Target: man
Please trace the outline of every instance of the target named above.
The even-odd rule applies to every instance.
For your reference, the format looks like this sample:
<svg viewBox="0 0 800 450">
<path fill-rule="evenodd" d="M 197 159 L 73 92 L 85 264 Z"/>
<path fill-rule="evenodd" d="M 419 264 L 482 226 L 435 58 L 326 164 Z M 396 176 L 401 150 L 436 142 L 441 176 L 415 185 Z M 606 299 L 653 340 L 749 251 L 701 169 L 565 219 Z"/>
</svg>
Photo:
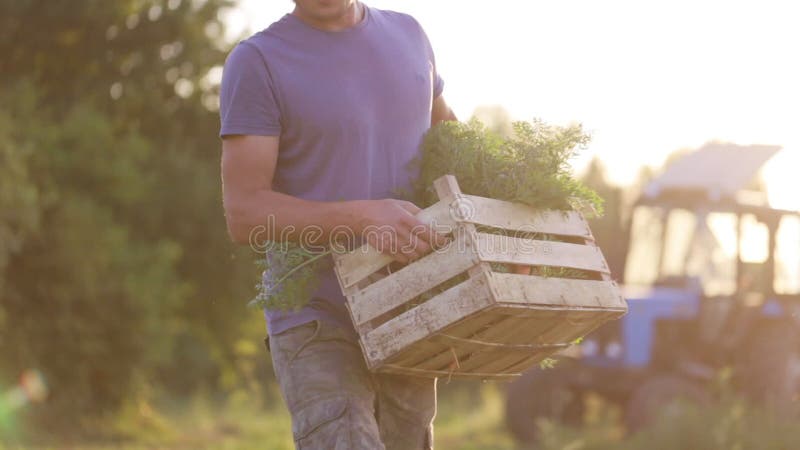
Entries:
<svg viewBox="0 0 800 450">
<path fill-rule="evenodd" d="M 344 226 L 357 234 L 375 227 L 390 227 L 394 234 L 368 233 L 368 242 L 403 263 L 420 257 L 442 242 L 413 216 L 420 210 L 409 202 L 392 199 L 399 190 L 407 189 L 414 175 L 407 165 L 417 154 L 423 134 L 434 123 L 455 118 L 441 95 L 443 87 L 427 37 L 417 22 L 408 15 L 370 8 L 355 0 L 296 0 L 294 11 L 237 46 L 226 61 L 221 92 L 223 198 L 229 233 L 235 242 L 249 244 L 253 231 L 271 224 L 262 237 L 272 240 L 284 236 L 296 241 L 304 228 L 315 227 L 321 231 L 320 240 Z M 267 311 L 269 347 L 280 388 L 292 417 L 295 445 L 300 449 L 432 449 L 432 423 L 436 408 L 436 380 L 401 376 L 375 375 L 368 373 L 333 270 L 320 273 L 320 285 L 307 307 L 295 312 Z"/>
</svg>

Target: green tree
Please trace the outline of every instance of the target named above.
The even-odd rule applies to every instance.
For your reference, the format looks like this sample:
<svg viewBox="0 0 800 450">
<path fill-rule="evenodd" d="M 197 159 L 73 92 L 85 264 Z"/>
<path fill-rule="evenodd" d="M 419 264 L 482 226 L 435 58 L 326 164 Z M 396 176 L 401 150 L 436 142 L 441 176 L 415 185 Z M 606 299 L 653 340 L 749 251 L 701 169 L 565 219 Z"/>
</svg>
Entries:
<svg viewBox="0 0 800 450">
<path fill-rule="evenodd" d="M 248 249 L 237 249 L 227 242 L 219 185 L 219 149 L 215 78 L 225 57 L 219 12 L 231 3 L 227 0 L 145 0 L 48 2 L 43 0 L 5 0 L 0 3 L 0 98 L 4 107 L 0 117 L 0 337 L 0 375 L 13 379 L 24 368 L 42 369 L 53 392 L 46 406 L 35 411 L 39 420 L 67 425 L 82 414 L 95 414 L 117 408 L 139 383 L 158 383 L 185 393 L 203 385 L 219 386 L 221 373 L 236 371 L 234 344 L 240 337 L 255 279 Z"/>
</svg>

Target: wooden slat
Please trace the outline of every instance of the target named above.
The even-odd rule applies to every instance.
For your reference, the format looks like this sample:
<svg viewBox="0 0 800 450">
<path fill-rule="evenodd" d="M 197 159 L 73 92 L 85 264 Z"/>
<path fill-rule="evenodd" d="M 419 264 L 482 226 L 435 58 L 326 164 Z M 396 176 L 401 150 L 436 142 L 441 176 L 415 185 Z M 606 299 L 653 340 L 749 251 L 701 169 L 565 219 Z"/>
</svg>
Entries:
<svg viewBox="0 0 800 450">
<path fill-rule="evenodd" d="M 398 359 L 393 360 L 395 365 L 438 369 L 446 367 L 452 363 L 455 357 L 460 360 L 466 358 L 473 349 L 465 347 L 454 348 L 453 351 L 439 340 L 434 337 L 430 341 L 430 346 L 424 351 L 415 352 Z M 469 337 L 474 335 L 478 332 L 484 330 L 486 326 L 491 324 L 497 321 L 498 317 L 487 310 L 463 320 L 444 329 L 441 333 L 456 336 Z M 455 356 L 452 354 L 455 350 Z"/>
<path fill-rule="evenodd" d="M 560 344 L 562 341 L 553 341 L 540 338 L 541 334 L 558 326 L 558 315 L 551 313 L 553 319 L 516 318 L 509 326 L 492 329 L 477 337 L 476 339 L 502 343 L 547 344 Z M 521 358 L 519 351 L 501 351 L 492 352 L 481 352 L 475 354 L 461 364 L 463 371 L 477 371 L 477 369 L 500 359 L 507 361 L 509 356 L 513 359 Z M 504 363 L 494 368 L 496 370 L 507 366 L 511 363 Z M 550 312 L 541 312 L 545 314 Z"/>
<path fill-rule="evenodd" d="M 470 373 L 478 372 L 481 373 L 498 373 L 496 374 L 508 373 L 505 369 L 517 364 L 521 361 L 529 358 L 533 355 L 542 355 L 551 354 L 562 348 L 545 348 L 537 350 L 525 350 L 511 347 L 506 349 L 478 353 L 472 358 L 462 363 L 459 372 Z"/>
<path fill-rule="evenodd" d="M 586 335 L 611 318 L 610 313 L 603 312 L 566 311 L 561 313 L 562 318 L 554 322 L 552 327 L 537 336 L 536 341 L 550 343 L 563 343 L 568 344 L 573 342 L 578 338 Z M 526 358 L 520 358 L 512 352 L 506 352 L 506 355 L 500 355 L 488 361 L 484 358 L 485 364 L 476 364 L 469 367 L 469 371 L 496 373 L 516 373 L 563 349 L 536 351 Z M 583 314 L 582 321 L 577 323 L 569 321 L 569 315 Z"/>
<path fill-rule="evenodd" d="M 516 318 L 508 316 L 505 319 L 497 323 L 492 327 L 468 338 L 471 340 L 479 342 L 496 343 L 506 343 L 506 338 L 508 333 L 512 333 L 522 325 Z M 459 371 L 464 371 L 469 372 L 476 366 L 473 361 L 485 358 L 493 358 L 502 352 L 495 348 L 488 348 L 484 345 L 468 343 L 460 343 L 459 346 L 468 350 L 467 355 L 459 357 Z M 426 363 L 424 367 L 433 367 Z"/>
<path fill-rule="evenodd" d="M 554 341 L 569 342 L 573 342 L 577 339 L 586 335 L 604 323 L 613 318 L 619 317 L 623 313 L 612 313 L 608 312 L 600 313 L 589 313 L 581 311 L 570 311 L 562 320 L 562 325 L 542 334 L 541 339 L 548 342 Z"/>
<path fill-rule="evenodd" d="M 455 372 L 447 370 L 431 370 L 411 368 L 401 367 L 393 365 L 387 365 L 379 369 L 378 372 L 383 373 L 399 374 L 404 375 L 429 377 L 434 378 L 452 379 L 456 380 L 460 379 L 475 380 L 492 380 L 497 381 L 508 380 L 512 380 L 520 376 L 518 373 L 512 374 L 476 373 Z"/>
<path fill-rule="evenodd" d="M 477 249 L 481 260 L 485 262 L 495 262 L 526 265 L 564 267 L 604 273 L 608 273 L 608 268 L 602 255 L 598 248 L 593 246 L 551 241 L 532 240 L 492 234 L 477 233 Z"/>
<path fill-rule="evenodd" d="M 544 305 L 533 307 L 526 305 L 522 305 L 514 303 L 503 303 L 498 305 L 498 311 L 501 311 L 503 314 L 514 315 L 518 317 L 531 317 L 537 319 L 542 319 L 546 313 L 550 313 L 554 317 L 558 317 L 567 313 L 571 313 L 587 315 L 595 315 L 601 313 L 605 313 L 609 312 L 615 315 L 623 315 L 623 311 L 604 309 L 606 308 L 586 308 L 574 307 L 552 306 Z"/>
<path fill-rule="evenodd" d="M 616 285 L 613 281 L 605 281 L 533 276 L 494 272 L 490 275 L 492 286 L 498 302 L 532 305 L 546 305 L 576 307 L 608 308 L 624 310 L 627 306 Z"/>
<path fill-rule="evenodd" d="M 455 176 L 447 174 L 449 175 L 444 175 L 433 181 L 434 188 L 440 201 L 451 201 L 457 197 L 461 197 L 462 193 Z"/>
<path fill-rule="evenodd" d="M 378 251 L 368 244 L 365 244 L 351 252 L 334 256 L 336 271 L 341 286 L 344 291 L 376 271 L 391 263 L 393 259 L 389 256 Z M 416 217 L 424 223 L 433 226 L 435 230 L 445 234 L 454 228 L 456 224 L 450 213 L 450 206 L 447 202 L 441 201 L 419 212 Z"/>
<path fill-rule="evenodd" d="M 460 362 L 469 358 L 476 350 L 475 346 L 465 345 L 463 344 L 454 346 L 446 344 L 443 340 L 435 338 L 430 339 L 439 345 L 440 351 L 434 355 L 423 359 L 412 366 L 417 368 L 435 370 L 453 370 L 458 366 Z"/>
<path fill-rule="evenodd" d="M 534 342 L 539 343 L 566 342 L 572 342 L 576 339 L 589 333 L 604 323 L 624 315 L 624 311 L 614 310 L 595 310 L 576 309 L 572 310 L 550 310 L 553 320 L 543 319 L 552 324 L 548 329 L 538 332 Z M 531 311 L 529 307 L 512 304 L 504 304 L 498 311 L 519 316 L 530 316 L 539 318 L 548 310 L 540 311 Z"/>
<path fill-rule="evenodd" d="M 447 247 L 445 251 L 432 253 L 405 267 L 391 275 L 368 286 L 359 293 L 351 296 L 350 300 L 354 323 L 357 327 L 403 304 L 447 280 L 467 270 L 477 263 L 476 254 L 465 244 L 461 246 L 461 241 L 467 236 L 461 235 Z"/>
<path fill-rule="evenodd" d="M 473 371 L 480 372 L 487 370 L 491 373 L 506 374 L 516 374 L 520 373 L 510 369 L 518 365 L 525 361 L 529 361 L 530 365 L 542 360 L 547 356 L 559 350 L 550 349 L 537 351 L 526 354 L 507 352 L 504 354 L 498 355 L 493 359 L 480 366 L 473 369 Z"/>
<path fill-rule="evenodd" d="M 487 352 L 499 351 L 520 352 L 529 352 L 547 349 L 560 349 L 565 348 L 571 343 L 547 343 L 543 344 L 517 343 L 508 343 L 502 339 L 498 339 L 496 343 L 489 340 L 481 340 L 462 338 L 444 334 L 439 334 L 434 336 L 449 346 L 461 346 L 468 345 Z M 513 325 L 519 330 L 524 324 L 524 322 L 519 322 Z"/>
<path fill-rule="evenodd" d="M 540 344 L 553 343 L 539 338 L 542 334 L 558 326 L 558 319 L 563 313 L 562 311 L 544 310 L 537 310 L 533 311 L 528 308 L 523 309 L 519 308 L 512 310 L 505 308 L 495 308 L 496 314 L 503 314 L 516 319 L 526 324 L 519 335 L 513 334 L 504 336 L 511 343 L 519 343 Z"/>
<path fill-rule="evenodd" d="M 560 311 L 551 319 L 543 319 L 538 322 L 546 324 L 534 333 L 526 333 L 523 329 L 524 338 L 532 342 L 543 344 L 569 344 L 578 337 L 583 335 L 583 328 L 575 326 L 564 320 L 564 316 L 572 313 L 568 311 Z M 522 357 L 517 353 L 509 351 L 497 355 L 493 358 L 476 358 L 467 368 L 472 371 L 486 371 L 500 373 L 508 373 L 509 368 L 517 365 L 526 359 L 540 360 L 551 354 L 564 349 L 539 350 L 529 353 L 527 357 Z M 595 312 L 598 317 L 605 313 Z M 533 322 L 534 320 L 529 319 L 522 322 Z M 568 337 L 577 334 L 575 337 Z"/>
<path fill-rule="evenodd" d="M 404 348 L 433 334 L 443 329 L 454 322 L 477 312 L 491 304 L 492 300 L 485 281 L 474 278 L 451 288 L 422 304 L 410 310 L 403 313 L 362 336 L 362 344 L 365 350 L 365 357 L 370 368 L 376 368 L 385 360 Z"/>
<path fill-rule="evenodd" d="M 549 357 L 558 352 L 558 350 L 551 351 L 546 351 L 538 352 L 511 365 L 501 370 L 502 373 L 508 375 L 519 375 L 523 372 L 544 360 L 545 358 Z"/>
<path fill-rule="evenodd" d="M 568 211 L 538 210 L 523 204 L 470 195 L 464 195 L 462 201 L 468 202 L 467 210 L 475 212 L 463 219 L 471 223 L 510 230 L 558 235 L 562 236 L 587 237 L 592 236 L 588 224 L 581 214 L 575 211 Z"/>
<path fill-rule="evenodd" d="M 433 340 L 443 346 L 441 352 L 429 358 L 420 360 L 415 363 L 415 366 L 432 369 L 441 369 L 448 368 L 454 364 L 456 358 L 459 362 L 469 359 L 478 349 L 473 345 L 466 345 L 462 344 L 455 346 L 451 344 L 447 344 L 445 339 L 434 337 Z M 442 331 L 442 334 L 450 336 L 473 338 L 488 330 L 490 330 L 502 325 L 502 317 L 498 318 L 496 314 L 490 313 L 491 309 L 487 309 L 476 318 L 471 317 L 465 321 L 466 323 L 476 322 L 476 326 L 471 329 L 475 331 L 466 334 L 454 328 L 449 328 Z"/>
</svg>

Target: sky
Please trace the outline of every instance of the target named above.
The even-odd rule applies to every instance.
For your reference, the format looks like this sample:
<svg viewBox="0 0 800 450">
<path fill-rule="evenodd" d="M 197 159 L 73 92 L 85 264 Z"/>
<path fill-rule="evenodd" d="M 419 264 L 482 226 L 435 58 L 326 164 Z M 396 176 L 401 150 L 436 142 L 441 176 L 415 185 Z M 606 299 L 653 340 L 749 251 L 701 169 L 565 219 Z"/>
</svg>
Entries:
<svg viewBox="0 0 800 450">
<path fill-rule="evenodd" d="M 593 136 L 591 145 L 575 163 L 578 168 L 597 155 L 605 164 L 613 181 L 624 185 L 633 181 L 642 165 L 660 166 L 668 154 L 679 149 L 696 148 L 711 140 L 750 144 L 779 144 L 786 150 L 766 168 L 781 206 L 800 206 L 795 194 L 800 188 L 791 168 L 800 168 L 800 28 L 796 24 L 798 16 L 794 2 L 769 0 L 752 1 L 678 0 L 669 1 L 575 0 L 546 1 L 534 0 L 365 0 L 369 6 L 411 13 L 423 25 L 435 50 L 438 70 L 445 80 L 445 98 L 460 118 L 468 118 L 478 105 L 503 105 L 515 119 L 540 118 L 556 125 L 579 121 Z M 238 7 L 226 15 L 230 36 L 261 30 L 293 8 L 291 0 L 239 0 Z"/>
</svg>

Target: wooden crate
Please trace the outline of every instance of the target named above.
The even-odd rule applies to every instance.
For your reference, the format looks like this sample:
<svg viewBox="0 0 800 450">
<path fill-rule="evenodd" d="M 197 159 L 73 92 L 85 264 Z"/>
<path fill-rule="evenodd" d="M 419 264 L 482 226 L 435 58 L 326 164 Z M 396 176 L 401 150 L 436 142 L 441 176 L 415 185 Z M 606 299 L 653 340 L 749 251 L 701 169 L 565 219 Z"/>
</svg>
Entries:
<svg viewBox="0 0 800 450">
<path fill-rule="evenodd" d="M 368 367 L 373 371 L 440 377 L 492 379 L 512 377 L 564 348 L 605 322 L 625 314 L 627 306 L 609 272 L 606 262 L 581 214 L 573 211 L 537 211 L 525 205 L 462 194 L 454 177 L 448 175 L 437 180 L 434 185 L 441 201 L 417 214 L 422 221 L 453 229 L 453 240 L 446 249 L 432 253 L 391 273 L 392 259 L 367 245 L 353 252 L 335 256 L 335 269 L 357 332 Z M 537 275 L 506 273 L 494 269 L 510 265 L 531 266 Z M 556 274 L 566 272 L 552 268 L 579 269 L 583 279 L 561 278 Z"/>
</svg>

